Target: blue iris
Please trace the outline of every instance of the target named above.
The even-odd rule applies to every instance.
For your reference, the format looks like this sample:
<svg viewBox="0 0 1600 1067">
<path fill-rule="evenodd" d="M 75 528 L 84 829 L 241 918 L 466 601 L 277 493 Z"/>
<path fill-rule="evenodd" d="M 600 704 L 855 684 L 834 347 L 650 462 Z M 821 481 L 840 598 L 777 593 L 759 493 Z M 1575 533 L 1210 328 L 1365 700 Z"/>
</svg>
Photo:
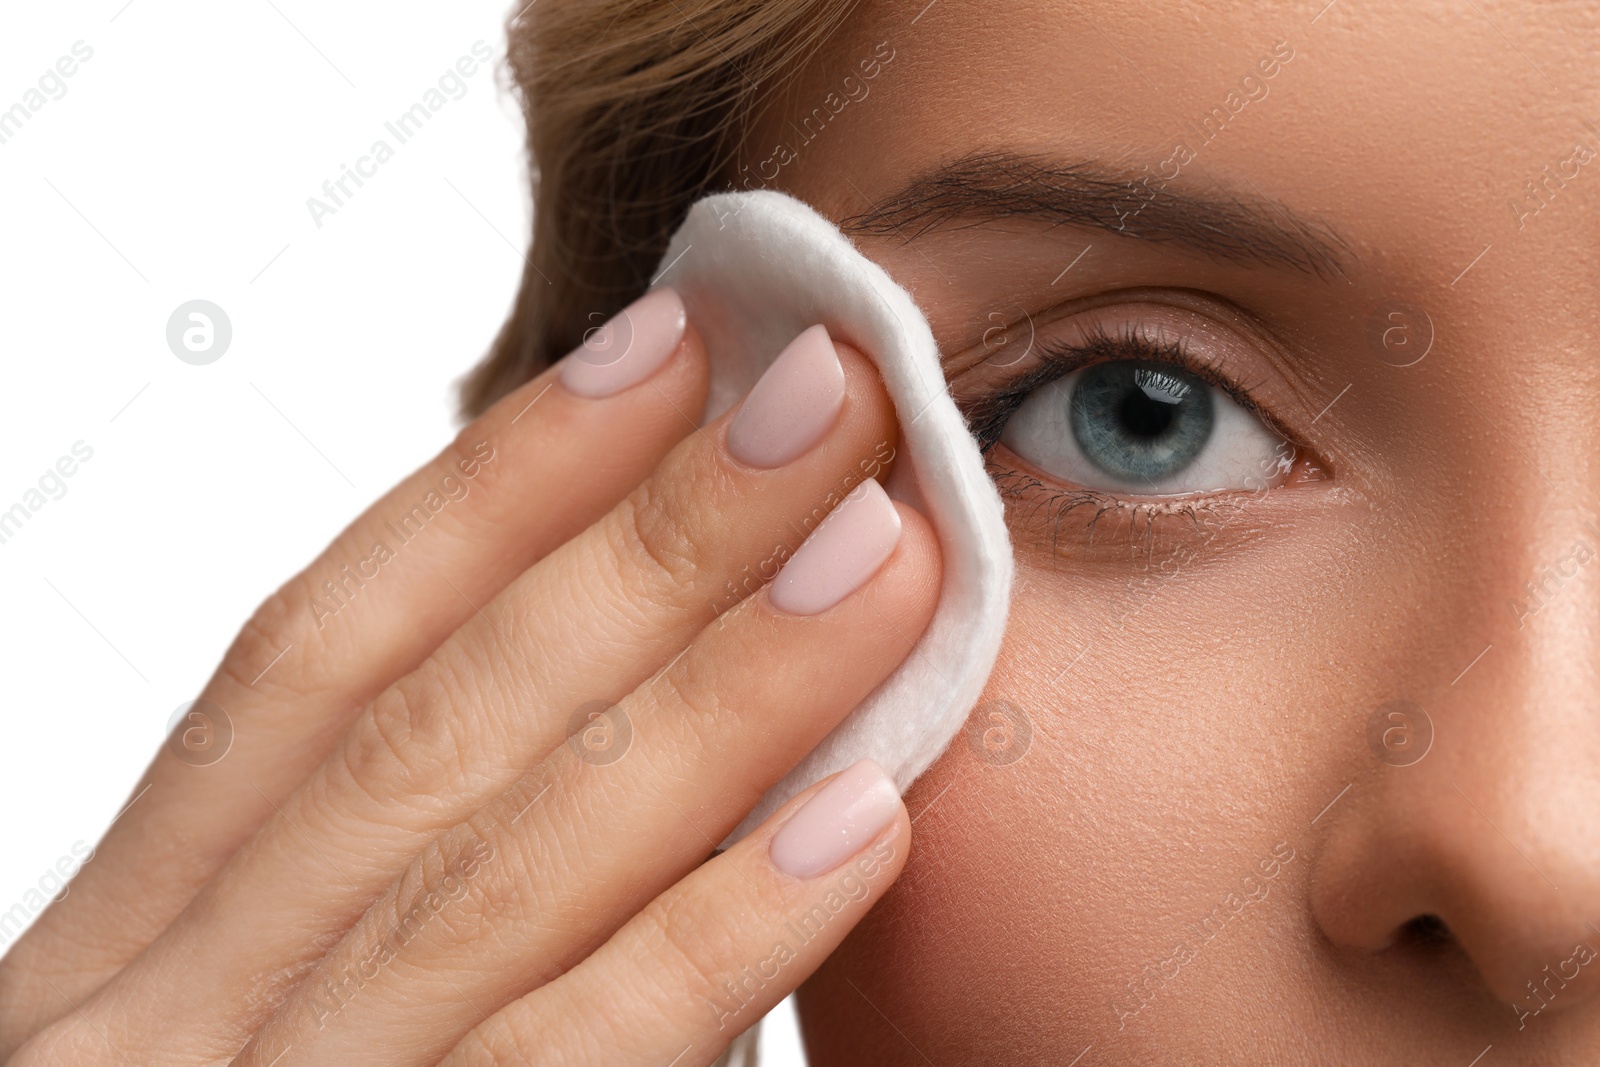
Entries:
<svg viewBox="0 0 1600 1067">
<path fill-rule="evenodd" d="M 1215 413 L 1211 388 L 1203 380 L 1171 365 L 1158 362 L 1123 360 L 1096 364 L 1081 372 L 1070 402 L 1071 429 L 1085 456 L 1104 472 L 1127 481 L 1155 483 L 1181 472 L 1203 451 L 1215 428 Z"/>
</svg>

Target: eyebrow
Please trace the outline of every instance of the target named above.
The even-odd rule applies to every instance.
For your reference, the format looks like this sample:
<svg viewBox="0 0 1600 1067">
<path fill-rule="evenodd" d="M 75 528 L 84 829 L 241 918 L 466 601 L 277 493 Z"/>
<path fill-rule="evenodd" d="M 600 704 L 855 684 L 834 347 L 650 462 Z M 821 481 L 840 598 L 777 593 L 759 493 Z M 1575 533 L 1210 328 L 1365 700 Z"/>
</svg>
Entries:
<svg viewBox="0 0 1600 1067">
<path fill-rule="evenodd" d="M 1297 216 L 1288 207 L 1253 190 L 1250 195 L 1187 190 L 1183 171 L 1167 180 L 1147 167 L 1142 175 L 1094 161 L 1059 162 L 1009 152 L 974 153 L 917 178 L 863 213 L 845 218 L 840 226 L 847 234 L 901 236 L 909 241 L 948 224 L 973 225 L 1005 219 L 1020 219 L 1096 229 L 1139 240 L 1176 244 L 1225 262 L 1295 270 L 1327 280 L 1345 276 L 1340 253 L 1349 254 L 1350 245 L 1323 224 Z"/>
</svg>

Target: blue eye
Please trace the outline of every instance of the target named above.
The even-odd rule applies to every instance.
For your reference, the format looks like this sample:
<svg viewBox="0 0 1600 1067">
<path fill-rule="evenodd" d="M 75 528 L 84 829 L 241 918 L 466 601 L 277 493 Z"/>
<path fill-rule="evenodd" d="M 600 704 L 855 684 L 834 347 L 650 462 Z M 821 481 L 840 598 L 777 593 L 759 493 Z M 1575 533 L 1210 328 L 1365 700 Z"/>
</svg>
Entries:
<svg viewBox="0 0 1600 1067">
<path fill-rule="evenodd" d="M 1185 470 L 1203 450 L 1216 428 L 1215 408 L 1208 384 L 1183 371 L 1144 361 L 1119 361 L 1094 365 L 1083 370 L 1069 400 L 1069 423 L 1076 442 L 1087 459 L 1105 473 L 1124 482 L 1156 484 Z"/>
<path fill-rule="evenodd" d="M 1263 488 L 1283 479 L 1294 450 L 1250 412 L 1207 381 L 1172 364 L 1143 360 L 1113 360 L 1093 364 L 1038 387 L 1021 401 L 1001 432 L 1000 443 L 1045 474 L 1079 487 L 1160 496 Z"/>
</svg>

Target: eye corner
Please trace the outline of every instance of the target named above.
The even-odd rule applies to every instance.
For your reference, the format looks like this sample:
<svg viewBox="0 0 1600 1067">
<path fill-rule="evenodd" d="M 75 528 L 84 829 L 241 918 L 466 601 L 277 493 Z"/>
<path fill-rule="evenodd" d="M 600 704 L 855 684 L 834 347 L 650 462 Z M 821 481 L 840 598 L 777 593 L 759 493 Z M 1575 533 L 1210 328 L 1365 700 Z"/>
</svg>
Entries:
<svg viewBox="0 0 1600 1067">
<path fill-rule="evenodd" d="M 1285 481 L 1277 488 L 1284 489 L 1294 489 L 1313 486 L 1332 481 L 1334 476 L 1328 464 L 1319 456 L 1303 446 L 1294 446 L 1302 449 L 1304 454 L 1297 456 L 1286 476 Z"/>
</svg>

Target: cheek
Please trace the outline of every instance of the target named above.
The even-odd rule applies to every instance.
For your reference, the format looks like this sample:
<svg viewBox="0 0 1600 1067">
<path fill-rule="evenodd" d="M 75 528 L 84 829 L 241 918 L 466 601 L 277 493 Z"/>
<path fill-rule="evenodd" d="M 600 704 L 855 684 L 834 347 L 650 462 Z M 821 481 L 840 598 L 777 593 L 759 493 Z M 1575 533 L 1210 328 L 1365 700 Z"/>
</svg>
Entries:
<svg viewBox="0 0 1600 1067">
<path fill-rule="evenodd" d="M 1069 1061 L 1090 1042 L 1113 1062 L 1159 1061 L 1253 999 L 1295 982 L 1316 935 L 1305 906 L 1316 815 L 1363 760 L 1362 716 L 1351 712 L 1349 663 L 1372 659 L 1362 628 L 1306 627 L 1308 615 L 1337 619 L 1360 609 L 1337 600 L 1361 595 L 1336 557 L 1351 531 L 1335 524 L 1320 538 L 1311 530 L 1231 546 L 1167 571 L 1108 557 L 1064 563 L 1022 546 L 1007 643 L 984 696 L 1024 710 L 1033 736 L 1021 759 L 984 746 L 986 705 L 906 798 L 915 833 L 910 861 L 898 884 L 813 983 L 812 998 L 832 1020 L 861 1001 L 843 975 L 922 1047 L 965 1051 L 974 1062 Z M 1285 841 L 1295 858 L 1273 867 L 1274 847 Z"/>
</svg>

